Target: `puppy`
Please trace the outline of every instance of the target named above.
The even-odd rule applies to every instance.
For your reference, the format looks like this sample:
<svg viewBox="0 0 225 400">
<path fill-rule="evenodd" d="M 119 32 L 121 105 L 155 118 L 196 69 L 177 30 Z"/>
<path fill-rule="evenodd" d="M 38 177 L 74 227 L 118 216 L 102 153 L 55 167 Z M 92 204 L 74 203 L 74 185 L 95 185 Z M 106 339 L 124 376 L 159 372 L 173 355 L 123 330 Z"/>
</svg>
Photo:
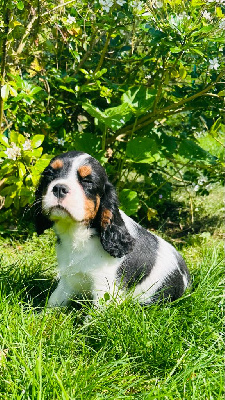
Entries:
<svg viewBox="0 0 225 400">
<path fill-rule="evenodd" d="M 43 171 L 36 193 L 36 223 L 37 233 L 41 234 L 46 229 L 53 226 L 58 241 L 56 246 L 59 272 L 59 284 L 49 299 L 48 306 L 66 306 L 74 296 L 81 296 L 93 299 L 96 304 L 105 293 L 119 298 L 129 291 L 142 303 L 147 304 L 163 299 L 168 299 L 172 301 L 182 296 L 190 281 L 190 276 L 184 260 L 174 247 L 158 236 L 149 232 L 134 221 L 118 208 L 118 200 L 115 189 L 109 181 L 105 171 L 98 161 L 86 153 L 75 151 L 70 151 L 52 159 L 48 167 Z"/>
</svg>

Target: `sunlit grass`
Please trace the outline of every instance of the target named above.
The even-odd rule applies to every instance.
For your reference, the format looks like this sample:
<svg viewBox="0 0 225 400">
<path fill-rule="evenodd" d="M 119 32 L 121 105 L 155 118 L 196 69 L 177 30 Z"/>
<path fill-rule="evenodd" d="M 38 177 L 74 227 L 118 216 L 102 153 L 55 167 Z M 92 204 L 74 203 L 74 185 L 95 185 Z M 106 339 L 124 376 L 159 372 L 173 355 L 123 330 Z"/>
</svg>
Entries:
<svg viewBox="0 0 225 400">
<path fill-rule="evenodd" d="M 159 399 L 223 399 L 223 364 L 222 325 L 222 284 L 223 268 L 222 261 L 223 253 L 221 241 L 209 239 L 183 248 L 183 253 L 192 273 L 193 287 L 180 299 L 173 303 L 160 306 L 143 307 L 128 300 L 118 306 L 111 302 L 106 302 L 99 310 L 87 305 L 80 309 L 46 309 L 46 301 L 54 281 L 54 268 L 56 264 L 52 232 L 38 238 L 34 236 L 23 243 L 2 240 L 1 244 L 0 299 L 0 398 L 5 399 L 140 399 L 148 400 Z"/>
</svg>

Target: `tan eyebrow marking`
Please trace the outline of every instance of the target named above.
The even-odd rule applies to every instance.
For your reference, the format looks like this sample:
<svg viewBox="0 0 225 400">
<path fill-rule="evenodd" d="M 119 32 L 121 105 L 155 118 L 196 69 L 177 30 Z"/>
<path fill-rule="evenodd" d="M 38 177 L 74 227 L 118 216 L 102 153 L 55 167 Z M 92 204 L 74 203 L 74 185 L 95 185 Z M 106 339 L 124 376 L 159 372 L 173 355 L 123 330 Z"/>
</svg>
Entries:
<svg viewBox="0 0 225 400">
<path fill-rule="evenodd" d="M 91 174 L 92 170 L 91 166 L 87 165 L 82 165 L 84 166 L 81 166 L 78 170 L 79 175 L 83 178 Z"/>
<path fill-rule="evenodd" d="M 64 165 L 62 160 L 58 159 L 57 159 L 50 164 L 52 168 L 57 169 L 59 169 L 63 167 L 63 165 Z"/>
<path fill-rule="evenodd" d="M 106 210 L 103 210 L 101 217 L 101 226 L 105 229 L 111 222 L 112 216 L 112 212 L 108 209 L 104 209 Z"/>
</svg>

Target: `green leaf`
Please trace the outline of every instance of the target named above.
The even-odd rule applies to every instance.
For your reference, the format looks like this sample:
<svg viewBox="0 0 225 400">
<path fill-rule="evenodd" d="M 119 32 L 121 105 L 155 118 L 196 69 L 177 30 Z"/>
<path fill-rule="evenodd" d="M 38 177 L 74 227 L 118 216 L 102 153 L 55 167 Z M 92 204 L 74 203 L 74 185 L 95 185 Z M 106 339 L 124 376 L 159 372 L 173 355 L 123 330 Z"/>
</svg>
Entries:
<svg viewBox="0 0 225 400">
<path fill-rule="evenodd" d="M 1 196 L 11 195 L 9 196 L 12 197 L 12 194 L 15 193 L 15 192 L 17 188 L 16 184 L 12 184 L 12 185 L 7 186 L 2 189 L 1 192 Z"/>
<path fill-rule="evenodd" d="M 121 208 L 127 215 L 132 215 L 136 213 L 139 207 L 139 200 L 137 192 L 129 189 L 123 189 L 119 194 L 119 198 L 121 205 L 120 209 Z"/>
<path fill-rule="evenodd" d="M 42 143 L 44 140 L 45 136 L 43 135 L 35 135 L 31 140 L 31 144 L 32 148 L 36 148 L 40 147 Z"/>
<path fill-rule="evenodd" d="M 18 143 L 20 144 L 24 144 L 26 139 L 25 138 L 23 135 L 19 134 L 18 137 Z"/>
<path fill-rule="evenodd" d="M 93 105 L 89 103 L 86 103 L 82 104 L 82 106 L 92 117 L 96 118 L 101 122 L 104 124 L 106 117 L 104 113 L 99 110 L 99 108 L 93 106 Z"/>
<path fill-rule="evenodd" d="M 205 162 L 213 161 L 213 157 L 210 153 L 206 151 L 193 141 L 189 139 L 184 139 L 180 144 L 180 145 L 178 149 L 178 154 L 184 157 L 193 161 L 207 161 Z"/>
<path fill-rule="evenodd" d="M 179 70 L 179 74 L 181 78 L 181 79 L 185 79 L 186 75 L 187 75 L 187 71 L 183 65 L 181 64 L 180 63 Z"/>
<path fill-rule="evenodd" d="M 18 165 L 19 172 L 19 176 L 22 180 L 25 174 L 26 176 L 26 170 L 25 165 L 21 162 L 19 162 Z"/>
<path fill-rule="evenodd" d="M 160 156 L 158 152 L 158 147 L 154 139 L 153 139 L 146 137 L 137 137 L 133 139 L 127 144 L 127 146 L 126 153 L 128 157 L 132 159 L 132 161 L 139 163 L 151 163 L 158 160 Z"/>
<path fill-rule="evenodd" d="M 3 101 L 6 101 L 8 99 L 9 93 L 9 86 L 10 85 L 6 84 L 2 86 L 1 89 L 1 97 Z"/>
<path fill-rule="evenodd" d="M 24 3 L 22 1 L 18 1 L 16 4 L 16 5 L 19 10 L 23 10 L 24 8 Z"/>
<path fill-rule="evenodd" d="M 218 130 L 220 129 L 222 120 L 221 117 L 220 118 L 219 117 L 211 127 L 209 133 L 213 136 L 217 135 Z"/>
<path fill-rule="evenodd" d="M 19 136 L 18 132 L 14 131 L 11 131 L 10 134 L 10 142 L 13 143 L 18 144 L 18 134 Z"/>
<path fill-rule="evenodd" d="M 33 151 L 32 155 L 37 158 L 38 158 L 42 155 L 43 147 L 40 147 L 34 150 Z"/>
<path fill-rule="evenodd" d="M 99 78 L 108 71 L 107 70 L 106 68 L 101 69 L 103 70 L 98 71 L 95 75 L 96 78 Z"/>
<path fill-rule="evenodd" d="M 5 199 L 4 207 L 7 208 L 9 208 L 13 202 L 13 198 L 9 196 L 8 195 Z"/>
<path fill-rule="evenodd" d="M 85 103 L 84 102 L 83 107 L 89 114 L 98 119 L 99 122 L 115 131 L 122 127 L 125 123 L 131 119 L 132 115 L 132 113 L 130 109 L 127 104 L 122 104 L 116 107 L 110 108 L 103 112 L 89 103 Z"/>
<path fill-rule="evenodd" d="M 110 127 L 113 131 L 115 131 L 121 128 L 127 122 L 131 119 L 132 115 L 132 113 L 130 109 L 126 103 L 125 103 L 116 107 L 110 108 L 105 111 L 106 118 L 105 121 L 106 126 Z"/>
<path fill-rule="evenodd" d="M 9 145 L 9 143 L 7 142 L 9 142 L 7 137 L 2 134 L 0 134 L 0 144 L 4 146 L 4 147 L 8 147 Z"/>
<path fill-rule="evenodd" d="M 171 53 L 180 53 L 182 51 L 181 48 L 177 47 L 171 47 L 170 49 Z"/>
<path fill-rule="evenodd" d="M 191 49 L 190 47 L 190 51 L 192 51 L 197 54 L 204 58 L 205 56 L 205 54 L 203 52 L 196 48 L 192 47 Z"/>
<path fill-rule="evenodd" d="M 97 136 L 92 134 L 89 132 L 85 132 L 80 135 L 77 135 L 75 139 L 75 146 L 78 151 L 83 151 L 94 156 L 95 156 L 98 151 L 99 151 L 100 145 L 100 140 Z"/>
<path fill-rule="evenodd" d="M 60 85 L 59 88 L 68 92 L 70 92 L 74 94 L 76 93 L 74 90 L 68 87 Z"/>
<path fill-rule="evenodd" d="M 219 97 L 224 97 L 225 95 L 225 90 L 221 90 L 218 94 Z"/>
<path fill-rule="evenodd" d="M 41 87 L 36 86 L 34 87 L 30 90 L 30 91 L 29 95 L 33 95 L 43 90 Z"/>
<path fill-rule="evenodd" d="M 104 295 L 104 300 L 107 301 L 110 299 L 110 296 L 108 292 L 105 292 Z"/>
<path fill-rule="evenodd" d="M 154 103 L 155 97 L 157 92 L 158 91 L 154 89 L 150 89 L 143 86 L 138 86 L 140 87 L 133 87 L 123 94 L 121 99 L 123 103 L 127 103 L 133 112 L 138 115 L 147 111 L 151 109 Z"/>
<path fill-rule="evenodd" d="M 221 8 L 222 7 L 216 7 L 216 13 L 219 18 L 223 18 L 224 16 L 223 12 Z"/>
</svg>

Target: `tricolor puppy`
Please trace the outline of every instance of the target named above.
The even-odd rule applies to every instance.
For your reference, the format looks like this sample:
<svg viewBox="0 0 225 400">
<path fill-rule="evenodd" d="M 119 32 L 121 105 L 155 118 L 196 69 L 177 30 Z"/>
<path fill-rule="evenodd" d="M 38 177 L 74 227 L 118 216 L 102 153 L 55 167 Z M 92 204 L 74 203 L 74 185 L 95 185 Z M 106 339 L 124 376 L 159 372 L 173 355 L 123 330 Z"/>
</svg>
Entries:
<svg viewBox="0 0 225 400">
<path fill-rule="evenodd" d="M 174 300 L 180 297 L 188 286 L 190 276 L 185 263 L 180 254 L 166 241 L 148 231 L 135 222 L 118 208 L 118 199 L 113 185 L 109 182 L 105 171 L 98 161 L 86 153 L 75 151 L 71 151 L 53 158 L 42 174 L 36 193 L 36 222 L 38 235 L 53 225 L 57 238 L 57 251 L 59 274 L 60 279 L 56 289 L 49 298 L 48 306 L 65 306 L 76 295 L 90 297 L 96 302 L 107 293 L 120 297 L 132 289 L 133 296 L 138 298 L 141 303 L 147 304 L 162 298 Z"/>
</svg>

